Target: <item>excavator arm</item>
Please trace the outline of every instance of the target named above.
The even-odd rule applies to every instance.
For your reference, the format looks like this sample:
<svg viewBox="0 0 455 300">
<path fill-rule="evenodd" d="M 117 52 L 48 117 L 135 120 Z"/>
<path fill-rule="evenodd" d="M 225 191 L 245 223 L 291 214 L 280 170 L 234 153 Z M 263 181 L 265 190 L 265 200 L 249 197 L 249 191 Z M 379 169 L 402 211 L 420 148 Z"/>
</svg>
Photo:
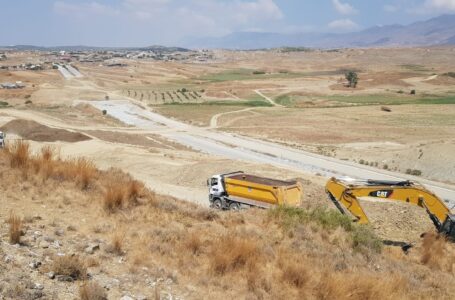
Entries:
<svg viewBox="0 0 455 300">
<path fill-rule="evenodd" d="M 346 213 L 346 209 L 356 218 L 358 223 L 363 224 L 368 224 L 369 220 L 358 199 L 364 198 L 368 198 L 381 201 L 385 200 L 405 202 L 424 208 L 433 222 L 438 231 L 451 235 L 455 238 L 455 229 L 454 216 L 450 214 L 450 211 L 441 199 L 424 187 L 409 181 L 377 181 L 371 180 L 359 182 L 352 182 L 331 178 L 327 183 L 326 190 L 331 200 L 342 213 Z"/>
</svg>

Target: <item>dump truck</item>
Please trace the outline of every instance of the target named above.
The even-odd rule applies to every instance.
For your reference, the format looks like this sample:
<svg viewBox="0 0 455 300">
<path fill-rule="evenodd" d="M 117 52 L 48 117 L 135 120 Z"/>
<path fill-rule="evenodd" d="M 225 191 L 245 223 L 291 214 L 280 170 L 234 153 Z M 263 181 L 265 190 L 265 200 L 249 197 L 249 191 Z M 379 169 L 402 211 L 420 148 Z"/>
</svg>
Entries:
<svg viewBox="0 0 455 300">
<path fill-rule="evenodd" d="M 207 183 L 209 190 L 209 196 L 210 206 L 216 209 L 225 210 L 238 210 L 241 208 L 253 207 L 266 208 L 277 206 L 300 206 L 302 191 L 302 185 L 295 181 L 285 181 L 261 177 L 244 173 L 241 171 L 231 173 L 215 175 L 208 179 Z"/>
</svg>

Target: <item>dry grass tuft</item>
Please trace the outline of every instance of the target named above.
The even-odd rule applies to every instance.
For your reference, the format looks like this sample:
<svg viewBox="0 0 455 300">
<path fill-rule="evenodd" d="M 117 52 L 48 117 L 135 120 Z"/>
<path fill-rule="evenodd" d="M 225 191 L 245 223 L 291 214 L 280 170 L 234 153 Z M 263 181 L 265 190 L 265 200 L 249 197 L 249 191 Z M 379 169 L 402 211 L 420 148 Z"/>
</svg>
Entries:
<svg viewBox="0 0 455 300">
<path fill-rule="evenodd" d="M 106 252 L 111 253 L 118 255 L 122 255 L 125 253 L 123 249 L 124 242 L 125 238 L 125 233 L 123 230 L 117 229 L 113 234 L 111 237 L 111 242 L 108 246 L 107 245 Z"/>
<path fill-rule="evenodd" d="M 75 161 L 74 165 L 74 169 L 76 176 L 75 175 L 76 179 L 77 182 L 80 186 L 82 190 L 85 190 L 89 188 L 91 182 L 95 179 L 97 174 L 97 170 L 92 162 L 84 158 L 80 158 Z"/>
<path fill-rule="evenodd" d="M 369 273 L 361 273 L 353 270 L 348 273 L 343 273 L 328 271 L 322 274 L 319 284 L 317 285 L 315 289 L 318 299 L 350 299 L 357 300 L 394 299 L 407 299 L 409 292 L 408 282 L 400 276 L 393 274 L 389 274 L 387 278 L 385 278 Z"/>
<path fill-rule="evenodd" d="M 145 188 L 143 183 L 136 180 L 133 180 L 129 181 L 128 186 L 125 197 L 129 202 L 129 203 L 133 205 L 137 205 L 138 204 L 138 200 L 142 195 L 144 188 Z"/>
<path fill-rule="evenodd" d="M 282 271 L 282 280 L 288 284 L 294 287 L 299 289 L 303 289 L 311 280 L 311 276 L 308 270 L 310 268 L 306 262 L 302 260 L 299 256 L 288 254 L 282 255 L 279 264 L 280 268 Z"/>
<path fill-rule="evenodd" d="M 49 146 L 43 146 L 45 147 L 41 148 L 41 159 L 48 162 L 54 160 L 56 152 L 54 147 L 47 145 Z"/>
<path fill-rule="evenodd" d="M 57 275 L 63 275 L 71 277 L 74 280 L 83 280 L 87 278 L 87 269 L 85 263 L 77 256 L 62 256 L 56 258 L 53 263 L 52 267 L 52 271 Z"/>
<path fill-rule="evenodd" d="M 22 222 L 21 218 L 16 215 L 15 213 L 11 212 L 9 217 L 7 221 L 9 224 L 9 240 L 11 244 L 19 244 L 20 242 L 21 237 L 22 233 Z"/>
<path fill-rule="evenodd" d="M 119 180 L 112 179 L 106 186 L 103 201 L 103 206 L 105 210 L 109 213 L 113 213 L 124 206 L 125 193 L 125 185 Z"/>
<path fill-rule="evenodd" d="M 422 251 L 421 262 L 426 265 L 431 266 L 429 267 L 434 268 L 441 269 L 443 266 L 445 261 L 446 247 L 446 239 L 445 237 L 433 232 L 430 232 L 425 234 L 422 244 Z"/>
<path fill-rule="evenodd" d="M 249 238 L 250 239 L 237 237 L 231 233 L 220 238 L 213 246 L 211 256 L 211 268 L 212 272 L 218 275 L 223 275 L 230 272 L 244 269 L 249 270 L 256 270 L 258 265 L 262 259 L 262 254 L 256 240 Z"/>
<path fill-rule="evenodd" d="M 30 147 L 29 143 L 21 140 L 18 140 L 14 142 L 9 147 L 7 151 L 9 153 L 10 157 L 10 166 L 13 168 L 26 168 L 30 159 Z"/>
<path fill-rule="evenodd" d="M 203 242 L 202 241 L 200 237 L 200 235 L 194 232 L 189 235 L 188 235 L 184 244 L 185 248 L 190 250 L 189 251 L 194 255 L 199 255 L 202 249 Z"/>
<path fill-rule="evenodd" d="M 81 300 L 107 300 L 108 298 L 105 289 L 95 282 L 84 282 L 79 288 L 79 296 Z"/>
</svg>

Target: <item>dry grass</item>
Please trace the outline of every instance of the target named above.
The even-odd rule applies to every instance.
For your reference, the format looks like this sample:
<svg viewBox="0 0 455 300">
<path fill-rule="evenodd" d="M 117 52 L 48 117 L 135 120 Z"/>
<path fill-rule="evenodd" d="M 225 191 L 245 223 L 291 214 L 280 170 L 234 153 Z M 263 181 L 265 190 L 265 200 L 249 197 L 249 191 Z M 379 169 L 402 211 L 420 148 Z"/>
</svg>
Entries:
<svg viewBox="0 0 455 300">
<path fill-rule="evenodd" d="M 19 244 L 20 242 L 21 237 L 22 233 L 22 222 L 21 218 L 17 216 L 14 212 L 11 212 L 9 217 L 7 221 L 9 224 L 9 240 L 11 244 Z"/>
<path fill-rule="evenodd" d="M 329 300 L 334 299 L 371 300 L 382 299 L 409 299 L 409 287 L 407 282 L 402 276 L 391 274 L 384 278 L 379 275 L 375 275 L 371 273 L 360 272 L 356 270 L 352 270 L 352 272 L 346 273 L 341 273 L 330 271 L 324 272 L 319 282 L 315 289 L 316 293 L 318 299 L 325 299 Z"/>
<path fill-rule="evenodd" d="M 84 158 L 78 158 L 71 166 L 75 169 L 71 171 L 76 174 L 75 175 L 76 180 L 82 189 L 85 190 L 89 188 L 91 182 L 93 181 L 97 174 L 97 170 L 92 162 Z"/>
<path fill-rule="evenodd" d="M 79 288 L 79 296 L 81 300 L 107 300 L 108 298 L 105 289 L 95 282 L 84 282 Z"/>
<path fill-rule="evenodd" d="M 77 256 L 69 256 L 65 256 L 57 257 L 54 261 L 52 267 L 52 271 L 57 275 L 63 275 L 71 277 L 74 280 L 83 280 L 87 278 L 87 269 L 85 263 Z"/>
<path fill-rule="evenodd" d="M 105 191 L 103 201 L 103 206 L 106 212 L 113 213 L 118 210 L 122 208 L 124 204 L 125 194 L 125 187 L 120 180 L 115 180 L 108 183 L 106 187 L 105 186 Z"/>
<path fill-rule="evenodd" d="M 125 196 L 129 203 L 133 205 L 137 205 L 138 203 L 138 199 L 142 196 L 144 189 L 145 188 L 143 183 L 136 180 L 132 180 L 128 183 L 128 187 Z"/>
<path fill-rule="evenodd" d="M 218 275 L 223 275 L 230 272 L 241 270 L 245 268 L 249 270 L 256 270 L 262 259 L 262 254 L 260 250 L 260 246 L 256 240 L 240 237 L 236 237 L 234 233 L 226 235 L 219 238 L 212 248 L 211 259 L 211 272 Z"/>
<path fill-rule="evenodd" d="M 16 141 L 10 144 L 6 151 L 10 154 L 10 164 L 12 168 L 24 168 L 28 166 L 28 164 L 30 157 L 30 146 L 28 143 L 21 140 L 16 140 Z"/>
<path fill-rule="evenodd" d="M 202 241 L 199 234 L 193 232 L 187 236 L 187 238 L 184 244 L 185 249 L 188 249 L 191 253 L 195 255 L 199 255 L 202 249 L 203 242 Z"/>
<path fill-rule="evenodd" d="M 68 203 L 68 211 L 75 207 L 95 224 L 108 224 L 108 230 L 97 232 L 97 238 L 109 241 L 105 253 L 96 257 L 98 261 L 83 260 L 72 256 L 58 257 L 50 267 L 56 274 L 70 276 L 75 279 L 86 279 L 86 268 L 97 266 L 106 271 L 107 276 L 113 275 L 112 266 L 118 272 L 140 274 L 145 269 L 157 278 L 172 278 L 180 286 L 194 286 L 198 296 L 205 293 L 212 298 L 253 299 L 391 299 L 449 298 L 455 293 L 455 280 L 452 274 L 454 251 L 452 246 L 436 236 L 424 238 L 422 246 L 416 245 L 408 255 L 394 255 L 388 248 L 383 252 L 376 250 L 376 240 L 369 232 L 357 231 L 356 227 L 330 212 L 319 210 L 305 212 L 301 210 L 277 211 L 251 210 L 235 214 L 214 212 L 170 197 L 155 194 L 140 184 L 134 183 L 130 176 L 117 170 L 99 171 L 91 179 L 88 189 L 82 190 L 79 185 L 74 185 L 69 171 L 61 173 L 61 167 L 75 171 L 76 160 L 62 161 L 41 153 L 39 161 L 47 161 L 55 166 L 46 184 L 47 189 L 62 185 L 76 199 L 98 199 L 100 202 L 82 204 L 75 200 Z M 0 153 L 0 158 L 5 158 L 6 163 L 0 162 L 3 182 L 13 191 L 20 188 L 20 175 L 23 170 L 9 169 L 10 153 Z M 41 186 L 31 184 L 32 189 L 24 190 L 24 197 L 31 197 L 42 191 Z M 112 213 L 122 211 L 116 214 L 100 214 L 92 205 L 98 205 Z M 125 263 L 120 265 L 111 255 L 125 255 Z M 62 219 L 71 219 L 75 215 L 62 212 Z M 91 287 L 81 288 L 83 294 L 90 295 Z M 57 192 L 43 196 L 43 202 L 54 196 Z M 36 180 L 34 176 L 27 177 L 30 182 Z M 127 244 L 124 229 L 128 229 Z M 43 171 L 41 164 L 38 179 Z M 37 158 L 32 155 L 30 162 Z"/>
<path fill-rule="evenodd" d="M 445 237 L 435 233 L 431 232 L 425 234 L 422 245 L 422 251 L 421 262 L 426 265 L 430 266 L 431 268 L 435 268 L 440 269 L 444 267 L 446 261 L 447 255 L 446 244 L 447 242 Z"/>
<path fill-rule="evenodd" d="M 106 247 L 106 252 L 115 254 L 116 255 L 123 255 L 124 253 L 124 248 L 123 248 L 125 237 L 125 231 L 122 229 L 116 229 L 112 235 L 110 240 L 110 244 Z"/>
</svg>

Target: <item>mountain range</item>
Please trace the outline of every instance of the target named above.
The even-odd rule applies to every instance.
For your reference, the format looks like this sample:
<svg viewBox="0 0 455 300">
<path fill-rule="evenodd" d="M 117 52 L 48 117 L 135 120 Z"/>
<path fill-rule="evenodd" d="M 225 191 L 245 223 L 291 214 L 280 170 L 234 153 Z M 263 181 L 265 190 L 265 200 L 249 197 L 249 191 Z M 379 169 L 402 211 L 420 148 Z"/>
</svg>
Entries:
<svg viewBox="0 0 455 300">
<path fill-rule="evenodd" d="M 212 38 L 199 38 L 189 41 L 185 46 L 192 48 L 213 48 L 236 49 L 253 49 L 287 47 L 335 48 L 366 47 L 399 47 L 420 46 L 455 45 L 455 15 L 443 15 L 424 21 L 416 22 L 409 25 L 397 25 L 377 26 L 361 31 L 341 34 L 325 33 L 297 33 L 289 34 L 265 32 L 236 32 L 222 37 Z"/>
</svg>

